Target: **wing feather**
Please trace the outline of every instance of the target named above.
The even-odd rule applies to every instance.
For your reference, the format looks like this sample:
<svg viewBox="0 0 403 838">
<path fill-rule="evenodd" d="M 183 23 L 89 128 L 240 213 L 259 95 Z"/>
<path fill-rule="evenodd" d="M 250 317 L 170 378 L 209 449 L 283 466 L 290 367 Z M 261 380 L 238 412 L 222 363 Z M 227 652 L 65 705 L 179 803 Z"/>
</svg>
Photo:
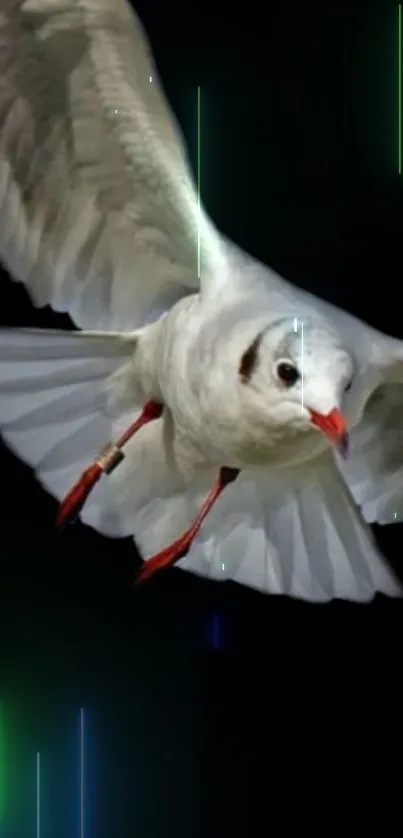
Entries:
<svg viewBox="0 0 403 838">
<path fill-rule="evenodd" d="M 6 0 L 0 11 L 0 254 L 14 278 L 24 282 L 36 306 L 51 304 L 57 311 L 67 311 L 80 328 L 129 330 L 153 320 L 182 296 L 198 290 L 197 260 L 200 241 L 203 281 L 215 275 L 222 258 L 221 238 L 198 205 L 197 195 L 179 131 L 163 97 L 154 63 L 139 19 L 124 0 Z"/>
<path fill-rule="evenodd" d="M 361 508 L 364 519 L 370 523 L 387 524 L 403 522 L 403 449 L 402 438 L 403 416 L 403 342 L 377 330 L 346 312 L 315 297 L 315 305 L 337 328 L 356 361 L 356 371 L 351 392 L 346 397 L 346 415 L 352 428 L 350 452 L 347 460 L 338 459 L 338 465 L 356 501 Z"/>
</svg>

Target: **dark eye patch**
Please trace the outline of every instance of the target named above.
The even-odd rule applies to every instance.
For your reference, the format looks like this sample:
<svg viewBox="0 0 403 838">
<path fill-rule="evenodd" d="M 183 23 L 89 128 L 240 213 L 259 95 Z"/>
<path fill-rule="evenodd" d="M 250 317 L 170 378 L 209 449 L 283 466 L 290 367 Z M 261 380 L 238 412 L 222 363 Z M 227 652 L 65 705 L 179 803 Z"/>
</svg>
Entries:
<svg viewBox="0 0 403 838">
<path fill-rule="evenodd" d="M 262 335 L 260 333 L 250 345 L 243 355 L 242 355 L 238 371 L 239 376 L 244 384 L 249 382 L 257 366 L 258 359 L 259 347 Z"/>
</svg>

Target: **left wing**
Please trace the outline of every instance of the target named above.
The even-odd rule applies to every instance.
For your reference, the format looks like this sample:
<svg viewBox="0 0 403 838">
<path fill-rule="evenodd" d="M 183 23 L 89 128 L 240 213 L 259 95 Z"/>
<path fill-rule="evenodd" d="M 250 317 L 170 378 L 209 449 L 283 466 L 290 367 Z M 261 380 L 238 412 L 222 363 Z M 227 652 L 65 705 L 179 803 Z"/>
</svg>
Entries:
<svg viewBox="0 0 403 838">
<path fill-rule="evenodd" d="M 131 330 L 153 320 L 184 295 L 198 290 L 198 244 L 203 283 L 222 274 L 224 244 L 200 206 L 182 140 L 160 88 L 157 73 L 140 20 L 125 0 L 7 0 L 0 5 L 0 255 L 14 278 L 24 283 L 36 306 L 51 304 L 55 310 L 68 312 L 78 326 L 85 329 Z"/>
</svg>

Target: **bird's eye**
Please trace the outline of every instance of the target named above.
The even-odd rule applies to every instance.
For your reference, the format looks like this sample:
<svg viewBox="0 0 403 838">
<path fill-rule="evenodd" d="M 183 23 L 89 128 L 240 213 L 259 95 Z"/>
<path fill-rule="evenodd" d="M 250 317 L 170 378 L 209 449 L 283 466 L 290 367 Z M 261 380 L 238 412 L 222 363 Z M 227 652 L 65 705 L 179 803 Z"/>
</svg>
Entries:
<svg viewBox="0 0 403 838">
<path fill-rule="evenodd" d="M 348 392 L 351 388 L 352 387 L 353 379 L 350 379 L 350 380 L 347 384 L 344 389 L 344 392 Z"/>
<path fill-rule="evenodd" d="M 293 386 L 300 378 L 300 374 L 297 368 L 293 365 L 287 362 L 280 362 L 277 366 L 277 375 L 280 381 L 285 385 L 289 387 Z"/>
</svg>

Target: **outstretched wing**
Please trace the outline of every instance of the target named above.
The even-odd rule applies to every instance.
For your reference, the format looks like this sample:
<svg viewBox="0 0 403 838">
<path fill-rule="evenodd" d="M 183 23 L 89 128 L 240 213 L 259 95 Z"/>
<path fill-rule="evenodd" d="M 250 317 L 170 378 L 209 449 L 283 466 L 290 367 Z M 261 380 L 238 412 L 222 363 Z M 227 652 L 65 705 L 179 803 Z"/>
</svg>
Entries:
<svg viewBox="0 0 403 838">
<path fill-rule="evenodd" d="M 403 341 L 382 333 L 345 311 L 293 285 L 271 270 L 254 262 L 250 257 L 239 256 L 245 261 L 239 285 L 247 278 L 249 283 L 243 289 L 244 294 L 259 296 L 261 308 L 272 311 L 290 312 L 290 320 L 298 311 L 300 318 L 314 314 L 323 316 L 341 336 L 343 343 L 354 359 L 355 369 L 352 388 L 345 396 L 344 410 L 350 429 L 350 452 L 347 460 L 338 459 L 338 464 L 366 521 L 381 524 L 403 522 Z"/>
<path fill-rule="evenodd" d="M 402 361 L 398 364 L 393 362 L 386 366 L 385 380 L 374 389 L 365 404 L 362 419 L 351 435 L 350 459 L 340 465 L 357 503 L 361 506 L 364 519 L 370 523 L 386 524 L 403 522 L 403 348 L 401 348 Z"/>
<path fill-rule="evenodd" d="M 0 12 L 0 255 L 15 279 L 23 281 L 36 306 L 51 304 L 56 311 L 67 311 L 78 326 L 87 329 L 129 330 L 152 320 L 182 296 L 198 289 L 198 243 L 204 281 L 217 272 L 221 257 L 221 239 L 198 204 L 197 194 L 177 127 L 160 91 L 156 69 L 140 21 L 124 0 L 2 0 Z"/>
<path fill-rule="evenodd" d="M 286 469 L 275 475 L 268 470 L 245 470 L 224 492 L 207 518 L 187 556 L 180 560 L 179 567 L 221 581 L 229 579 L 271 594 L 284 594 L 310 601 L 325 602 L 336 598 L 357 601 L 370 601 L 378 591 L 391 596 L 402 596 L 402 586 L 379 551 L 332 459 L 330 451 L 296 469 Z M 158 535 L 158 523 L 152 531 Z"/>
<path fill-rule="evenodd" d="M 340 309 L 304 293 L 304 298 L 309 299 L 337 328 L 356 361 L 356 372 L 351 390 L 346 396 L 346 415 L 353 429 L 350 435 L 350 452 L 347 460 L 340 459 L 338 464 L 363 515 L 367 522 L 383 524 L 403 522 L 403 342 L 380 332 Z"/>
</svg>

